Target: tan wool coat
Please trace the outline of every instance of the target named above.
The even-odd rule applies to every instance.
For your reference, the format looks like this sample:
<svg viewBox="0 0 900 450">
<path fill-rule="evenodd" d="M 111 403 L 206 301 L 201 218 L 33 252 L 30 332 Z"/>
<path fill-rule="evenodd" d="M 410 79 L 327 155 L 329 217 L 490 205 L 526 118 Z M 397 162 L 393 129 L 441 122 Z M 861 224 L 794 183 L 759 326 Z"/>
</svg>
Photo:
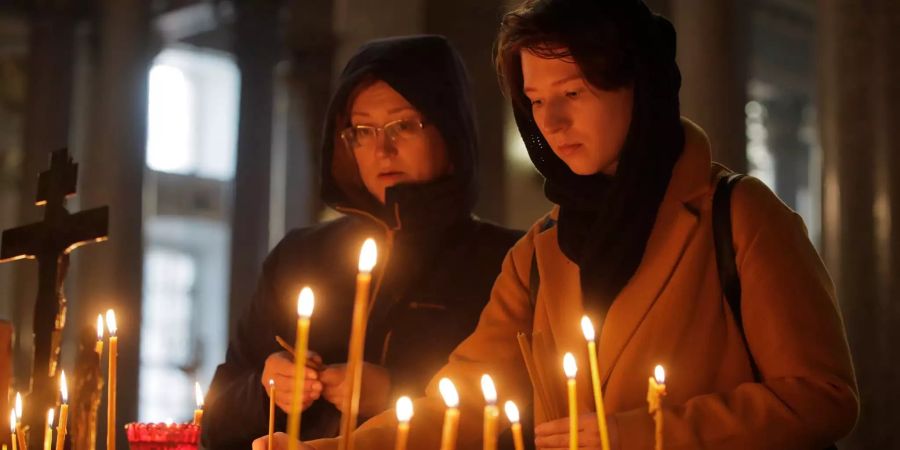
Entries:
<svg viewBox="0 0 900 450">
<path fill-rule="evenodd" d="M 708 139 L 700 128 L 685 120 L 686 144 L 661 205 L 639 268 L 615 300 L 599 333 L 598 348 L 606 414 L 618 450 L 651 449 L 654 441 L 654 421 L 647 411 L 647 383 L 656 363 L 666 367 L 668 396 L 664 398 L 665 449 L 821 449 L 850 432 L 858 415 L 858 395 L 852 363 L 832 281 L 809 239 L 801 218 L 782 203 L 762 182 L 748 177 L 739 183 L 732 195 L 733 238 L 742 289 L 742 313 L 747 339 L 761 374 L 762 382 L 754 382 L 745 347 L 721 288 L 716 267 L 711 215 L 713 188 L 725 169 L 711 163 Z M 583 312 L 578 266 L 564 256 L 558 245 L 556 226 L 541 232 L 542 218 L 509 252 L 475 331 L 453 351 L 446 366 L 433 378 L 427 397 L 416 400 L 409 449 L 438 449 L 444 408 L 436 383 L 442 377 L 450 377 L 458 387 L 462 401 L 458 449 L 480 449 L 483 399 L 478 381 L 484 372 L 494 377 L 501 402 L 513 398 L 520 406 L 533 400 L 536 424 L 567 415 L 561 355 L 574 352 L 578 363 L 578 403 L 580 412 L 594 411 L 586 347 L 579 323 Z M 534 358 L 547 378 L 550 405 L 543 405 L 532 390 L 516 338 L 519 331 L 543 334 L 546 346 L 533 345 Z M 356 449 L 392 449 L 396 420 L 391 410 L 365 422 L 355 434 Z M 542 281 L 534 308 L 529 302 L 529 281 L 532 256 L 536 257 Z M 337 448 L 335 439 L 309 443 L 317 449 Z"/>
</svg>

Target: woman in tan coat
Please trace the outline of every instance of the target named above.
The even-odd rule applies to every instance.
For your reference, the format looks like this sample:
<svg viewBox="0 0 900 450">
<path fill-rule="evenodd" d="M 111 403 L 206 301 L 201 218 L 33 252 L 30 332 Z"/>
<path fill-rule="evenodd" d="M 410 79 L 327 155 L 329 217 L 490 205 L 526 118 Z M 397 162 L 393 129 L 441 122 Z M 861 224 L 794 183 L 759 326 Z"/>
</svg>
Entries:
<svg viewBox="0 0 900 450">
<path fill-rule="evenodd" d="M 736 185 L 731 197 L 732 237 L 742 296 L 740 323 L 731 311 L 718 276 L 712 226 L 712 201 L 717 181 L 729 171 L 711 162 L 709 142 L 701 128 L 679 116 L 678 95 L 680 76 L 675 61 L 675 36 L 670 24 L 636 0 L 539 0 L 528 2 L 504 18 L 497 47 L 498 72 L 513 104 L 519 129 L 533 162 L 546 179 L 545 194 L 557 204 L 508 254 L 475 332 L 453 352 L 448 363 L 432 381 L 427 397 L 415 401 L 410 449 L 438 449 L 444 407 L 436 388 L 439 378 L 448 377 L 456 383 L 462 400 L 458 449 L 478 448 L 481 439 L 482 399 L 478 382 L 484 372 L 493 376 L 501 398 L 533 405 L 537 449 L 568 448 L 568 432 L 561 361 L 565 351 L 574 353 L 581 369 L 577 374 L 581 448 L 600 448 L 591 391 L 586 346 L 578 321 L 586 313 L 599 325 L 599 363 L 612 448 L 650 449 L 654 441 L 654 423 L 646 408 L 647 381 L 657 363 L 667 368 L 667 395 L 663 405 L 665 449 L 822 449 L 849 433 L 858 415 L 858 396 L 852 364 L 832 282 L 808 238 L 802 220 L 759 181 L 748 177 Z M 390 411 L 367 422 L 356 433 L 356 448 L 391 449 L 396 421 Z M 531 347 L 535 359 L 547 377 L 547 405 L 533 390 L 517 342 L 517 332 L 539 333 L 545 344 Z M 316 449 L 334 448 L 335 441 L 307 442 Z"/>
</svg>

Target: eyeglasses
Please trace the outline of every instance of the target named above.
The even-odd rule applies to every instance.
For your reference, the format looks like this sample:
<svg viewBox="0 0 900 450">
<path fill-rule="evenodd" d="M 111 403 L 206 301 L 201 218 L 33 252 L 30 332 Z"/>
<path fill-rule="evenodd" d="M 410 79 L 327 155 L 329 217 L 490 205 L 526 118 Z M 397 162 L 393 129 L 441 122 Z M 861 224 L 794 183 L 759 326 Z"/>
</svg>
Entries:
<svg viewBox="0 0 900 450">
<path fill-rule="evenodd" d="M 400 119 L 386 124 L 382 127 L 378 127 L 365 125 L 357 125 L 351 126 L 343 130 L 340 134 L 346 145 L 351 148 L 366 147 L 375 147 L 380 134 L 390 138 L 392 143 L 397 144 L 416 139 L 420 137 L 426 123 L 421 120 L 415 119 Z"/>
</svg>

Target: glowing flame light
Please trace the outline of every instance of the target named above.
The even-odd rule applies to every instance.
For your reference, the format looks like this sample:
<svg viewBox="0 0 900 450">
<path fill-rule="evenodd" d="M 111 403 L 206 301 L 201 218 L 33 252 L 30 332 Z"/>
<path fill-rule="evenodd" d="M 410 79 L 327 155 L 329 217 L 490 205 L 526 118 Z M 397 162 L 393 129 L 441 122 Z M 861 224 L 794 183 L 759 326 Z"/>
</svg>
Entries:
<svg viewBox="0 0 900 450">
<path fill-rule="evenodd" d="M 203 392 L 199 384 L 199 382 L 195 382 L 195 396 L 197 407 L 198 409 L 202 409 L 204 402 L 204 397 Z"/>
<path fill-rule="evenodd" d="M 399 422 L 409 422 L 413 414 L 413 406 L 412 402 L 410 398 L 406 396 L 402 396 L 397 400 L 396 405 L 396 412 L 397 418 Z"/>
<path fill-rule="evenodd" d="M 116 336 L 117 330 L 117 325 L 115 313 L 111 308 L 106 313 L 106 325 L 109 330 L 110 336 Z"/>
<path fill-rule="evenodd" d="M 52 408 L 48 410 L 47 421 L 47 426 L 51 428 L 54 422 L 55 412 L 56 411 Z"/>
<path fill-rule="evenodd" d="M 456 408 L 459 403 L 459 398 L 458 393 L 454 385 L 450 379 L 446 378 L 442 378 L 439 383 L 439 390 L 448 408 Z"/>
<path fill-rule="evenodd" d="M 584 336 L 587 341 L 595 341 L 595 331 L 592 323 L 587 316 L 583 316 L 581 321 L 581 325 Z"/>
<path fill-rule="evenodd" d="M 567 352 L 564 356 L 563 364 L 565 373 L 567 378 L 571 379 L 575 378 L 577 371 L 577 365 L 574 357 L 571 353 Z"/>
<path fill-rule="evenodd" d="M 11 409 L 10 414 L 10 427 L 11 433 L 15 433 L 16 429 L 17 422 L 17 418 L 15 409 Z"/>
<path fill-rule="evenodd" d="M 494 382 L 490 376 L 485 373 L 481 378 L 481 384 L 482 390 L 485 400 L 488 404 L 492 405 L 496 404 L 497 400 L 497 394 Z"/>
<path fill-rule="evenodd" d="M 374 240 L 368 237 L 365 241 L 361 249 L 359 260 L 359 271 L 365 273 L 370 273 L 376 264 L 377 258 L 377 248 Z"/>
<path fill-rule="evenodd" d="M 505 412 L 509 421 L 512 423 L 517 423 L 520 419 L 519 411 L 516 405 L 513 401 L 507 401 L 504 406 Z"/>
<path fill-rule="evenodd" d="M 657 383 L 661 385 L 665 384 L 665 371 L 662 365 L 657 365 L 654 370 L 654 376 L 656 380 Z"/>
<path fill-rule="evenodd" d="M 97 335 L 98 341 L 102 340 L 104 335 L 104 323 L 102 314 L 98 314 L 97 319 L 97 326 L 96 324 Z"/>
<path fill-rule="evenodd" d="M 298 304 L 297 309 L 298 315 L 305 318 L 309 318 L 312 314 L 314 307 L 314 303 L 315 303 L 313 291 L 308 287 L 304 287 L 301 291 L 298 298 Z"/>
<path fill-rule="evenodd" d="M 66 376 L 63 370 L 60 377 L 60 387 L 62 403 L 67 403 L 68 399 L 68 390 Z"/>
<path fill-rule="evenodd" d="M 23 415 L 23 404 L 21 394 L 17 392 L 16 394 L 15 401 L 15 413 L 16 419 L 21 420 L 21 419 Z"/>
</svg>

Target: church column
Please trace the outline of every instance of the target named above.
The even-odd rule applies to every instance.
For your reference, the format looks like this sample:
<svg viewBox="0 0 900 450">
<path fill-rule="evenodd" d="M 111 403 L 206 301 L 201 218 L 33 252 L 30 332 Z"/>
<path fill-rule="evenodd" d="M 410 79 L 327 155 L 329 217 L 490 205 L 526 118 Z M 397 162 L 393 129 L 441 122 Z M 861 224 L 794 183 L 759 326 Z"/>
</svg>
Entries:
<svg viewBox="0 0 900 450">
<path fill-rule="evenodd" d="M 89 62 L 91 77 L 89 101 L 90 116 L 84 150 L 75 158 L 80 165 L 78 198 L 83 208 L 108 205 L 110 209 L 109 240 L 101 244 L 88 246 L 73 253 L 71 277 L 76 278 L 76 289 L 69 295 L 72 308 L 67 326 L 79 329 L 94 322 L 97 314 L 113 307 L 117 314 L 119 329 L 117 444 L 119 448 L 127 448 L 123 424 L 137 420 L 142 283 L 143 242 L 142 229 L 142 184 L 145 161 L 147 94 L 148 73 L 151 61 L 150 34 L 150 3 L 144 0 L 104 0 L 97 3 Z M 100 413 L 98 433 L 100 443 L 105 435 L 105 408 Z"/>
<path fill-rule="evenodd" d="M 683 80 L 681 91 L 681 110 L 683 115 L 698 123 L 706 132 L 710 138 L 714 159 L 734 170 L 745 173 L 747 169 L 746 149 L 745 112 L 747 75 L 746 70 L 746 25 L 745 2 L 734 0 L 670 0 L 671 17 L 678 36 L 677 57 Z"/>
<path fill-rule="evenodd" d="M 479 135 L 479 150 L 478 171 L 479 201 L 475 211 L 479 216 L 501 223 L 506 221 L 506 165 L 504 147 L 505 101 L 500 90 L 493 64 L 492 51 L 502 15 L 505 11 L 503 2 L 495 0 L 460 0 L 453 2 L 438 0 L 428 0 L 425 15 L 426 32 L 446 35 L 460 53 L 468 69 L 476 112 L 476 125 Z"/>
<path fill-rule="evenodd" d="M 29 43 L 27 100 L 24 124 L 24 155 L 21 166 L 20 200 L 18 207 L 18 222 L 23 224 L 38 222 L 43 216 L 42 208 L 35 206 L 38 173 L 48 169 L 51 151 L 69 146 L 70 113 L 72 100 L 74 42 L 76 14 L 75 0 L 52 5 L 41 3 L 34 7 L 29 17 Z M 16 339 L 15 363 L 17 388 L 24 389 L 22 383 L 30 372 L 32 343 L 31 339 L 34 301 L 37 290 L 37 263 L 22 263 L 13 269 L 16 274 L 14 284 Z"/>
<path fill-rule="evenodd" d="M 819 57 L 820 120 L 824 161 L 823 192 L 823 247 L 826 264 L 834 278 L 847 329 L 860 389 L 861 415 L 855 431 L 845 443 L 852 448 L 893 448 L 900 445 L 900 439 L 889 428 L 895 414 L 893 402 L 900 394 L 896 382 L 898 369 L 888 362 L 898 359 L 897 343 L 900 339 L 896 324 L 900 319 L 898 304 L 898 241 L 900 234 L 900 190 L 895 172 L 898 166 L 897 148 L 900 144 L 900 89 L 895 85 L 900 73 L 900 46 L 893 35 L 900 26 L 900 6 L 893 0 L 876 0 L 864 3 L 827 0 L 818 3 L 819 20 Z"/>
<path fill-rule="evenodd" d="M 232 228 L 231 255 L 230 310 L 232 315 L 240 312 L 253 294 L 263 261 L 269 249 L 269 216 L 273 121 L 273 105 L 275 68 L 282 46 L 279 37 L 279 12 L 281 2 L 276 0 L 240 0 L 235 2 L 234 51 L 240 74 L 240 98 Z"/>
</svg>

